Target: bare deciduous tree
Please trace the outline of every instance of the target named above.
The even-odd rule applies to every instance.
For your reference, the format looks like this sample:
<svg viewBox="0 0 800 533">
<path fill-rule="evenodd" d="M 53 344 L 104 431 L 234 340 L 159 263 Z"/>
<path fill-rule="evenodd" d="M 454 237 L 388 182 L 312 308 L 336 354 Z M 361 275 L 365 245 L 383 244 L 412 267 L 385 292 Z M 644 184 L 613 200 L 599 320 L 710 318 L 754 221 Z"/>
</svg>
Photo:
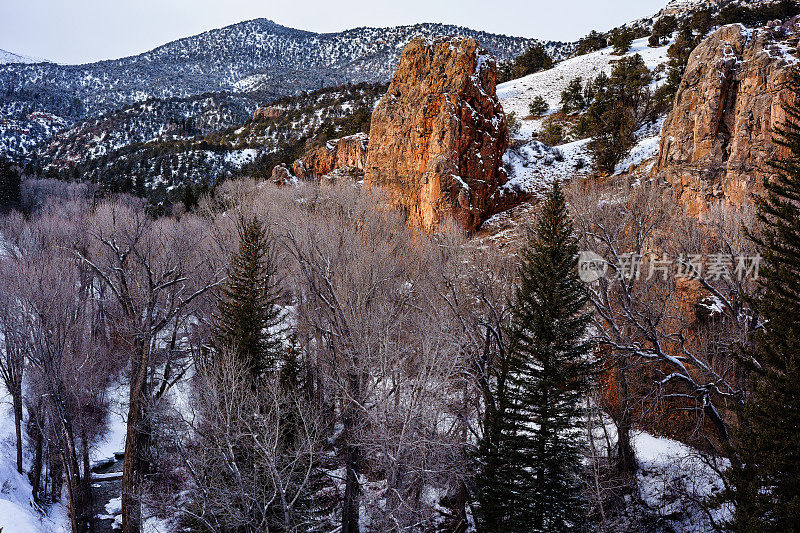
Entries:
<svg viewBox="0 0 800 533">
<path fill-rule="evenodd" d="M 754 289 L 754 280 L 736 275 L 736 264 L 729 264 L 727 272 L 715 272 L 708 263 L 720 257 L 752 255 L 752 251 L 740 231 L 748 211 L 719 210 L 708 220 L 699 222 L 686 217 L 663 190 L 652 184 L 643 184 L 628 195 L 616 188 L 585 190 L 572 196 L 585 247 L 601 256 L 608 266 L 608 274 L 591 285 L 591 301 L 596 311 L 596 326 L 604 356 L 608 356 L 608 367 L 616 397 L 610 413 L 619 429 L 618 458 L 623 469 L 630 470 L 636 466 L 628 437 L 635 422 L 651 421 L 677 413 L 680 420 L 694 425 L 697 441 L 726 453 L 730 447 L 731 430 L 743 400 L 743 382 L 734 364 L 733 349 L 748 342 L 755 322 L 745 306 L 745 295 Z M 706 316 L 699 312 L 704 304 L 713 310 Z"/>
<path fill-rule="evenodd" d="M 141 528 L 141 478 L 148 471 L 147 456 L 150 417 L 149 409 L 183 375 L 169 345 L 176 340 L 177 332 L 185 328 L 204 295 L 220 281 L 220 269 L 211 263 L 214 256 L 206 254 L 206 234 L 196 218 L 188 215 L 179 220 L 150 218 L 140 206 L 115 201 L 99 205 L 96 209 L 88 232 L 89 242 L 86 250 L 75 249 L 76 253 L 109 292 L 115 305 L 114 326 L 128 359 L 130 385 L 122 489 L 123 533 L 138 533 Z"/>
</svg>

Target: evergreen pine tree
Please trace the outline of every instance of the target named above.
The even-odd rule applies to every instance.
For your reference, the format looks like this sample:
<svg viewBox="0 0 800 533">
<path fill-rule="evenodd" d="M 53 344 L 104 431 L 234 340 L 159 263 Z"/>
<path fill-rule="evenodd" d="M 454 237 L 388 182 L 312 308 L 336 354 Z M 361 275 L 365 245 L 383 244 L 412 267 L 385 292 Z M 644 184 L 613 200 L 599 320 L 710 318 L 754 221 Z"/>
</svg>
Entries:
<svg viewBox="0 0 800 533">
<path fill-rule="evenodd" d="M 282 357 L 283 351 L 280 312 L 277 306 L 278 292 L 275 266 L 269 254 L 268 234 L 257 217 L 240 224 L 239 248 L 232 258 L 215 323 L 214 342 L 217 348 L 230 350 L 250 372 L 254 382 L 273 370 Z"/>
<path fill-rule="evenodd" d="M 183 189 L 182 201 L 184 208 L 186 212 L 190 212 L 193 208 L 197 206 L 198 201 L 194 189 L 193 185 L 186 183 Z"/>
<path fill-rule="evenodd" d="M 743 362 L 751 370 L 752 387 L 747 399 L 733 467 L 726 473 L 730 489 L 723 498 L 737 507 L 727 528 L 738 533 L 765 531 L 800 532 L 800 316 L 797 311 L 800 307 L 800 104 L 785 105 L 787 119 L 776 131 L 776 142 L 787 150 L 789 157 L 773 163 L 780 174 L 773 180 L 764 182 L 765 193 L 755 199 L 762 230 L 758 236 L 752 231 L 751 236 L 759 247 L 763 262 L 759 280 L 764 290 L 763 297 L 753 303 L 765 323 L 757 335 L 755 349 L 745 352 Z M 800 76 L 796 76 L 793 85 L 794 94 L 800 96 Z"/>
<path fill-rule="evenodd" d="M 588 298 L 577 271 L 577 245 L 562 192 L 557 182 L 545 202 L 530 243 L 523 254 L 519 286 L 516 291 L 509 337 L 508 353 L 498 365 L 496 379 L 496 411 L 492 416 L 481 451 L 481 470 L 478 480 L 479 518 L 483 531 L 524 532 L 547 532 L 580 531 L 585 525 L 586 510 L 581 493 L 580 473 L 582 469 L 580 403 L 588 385 L 590 344 L 585 339 L 589 316 L 584 310 Z"/>
<path fill-rule="evenodd" d="M 18 171 L 9 161 L 4 158 L 0 157 L 0 212 L 8 210 L 19 206 L 21 194 L 20 195 L 21 177 Z"/>
</svg>

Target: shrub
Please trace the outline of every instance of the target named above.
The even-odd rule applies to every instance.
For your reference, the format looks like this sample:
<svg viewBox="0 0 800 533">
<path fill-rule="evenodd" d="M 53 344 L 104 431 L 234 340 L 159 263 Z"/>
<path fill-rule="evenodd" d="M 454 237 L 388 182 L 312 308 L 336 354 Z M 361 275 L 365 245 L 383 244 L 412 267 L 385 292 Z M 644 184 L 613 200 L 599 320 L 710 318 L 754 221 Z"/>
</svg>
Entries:
<svg viewBox="0 0 800 533">
<path fill-rule="evenodd" d="M 557 116 L 553 115 L 545 119 L 540 136 L 541 141 L 550 146 L 554 146 L 563 144 L 565 137 L 564 127 L 562 121 Z"/>
<path fill-rule="evenodd" d="M 549 105 L 543 97 L 539 95 L 535 97 L 532 101 L 529 106 L 529 111 L 531 115 L 538 116 L 544 115 L 549 109 Z"/>
<path fill-rule="evenodd" d="M 789 18 L 800 13 L 800 4 L 792 0 L 784 0 L 770 4 L 751 7 L 744 5 L 729 5 L 722 9 L 718 17 L 718 24 L 722 25 L 734 23 L 741 23 L 749 26 L 753 26 L 763 24 L 772 20 L 781 20 Z"/>
<path fill-rule="evenodd" d="M 562 92 L 561 99 L 561 103 L 563 108 L 563 112 L 567 114 L 584 109 L 586 106 L 586 101 L 584 97 L 584 92 L 582 78 L 580 77 L 576 77 L 571 81 L 566 89 Z"/>
<path fill-rule="evenodd" d="M 509 134 L 509 135 L 513 136 L 519 133 L 521 126 L 520 122 L 515 112 L 509 112 L 505 117 L 506 124 Z"/>
<path fill-rule="evenodd" d="M 634 131 L 653 117 L 653 102 L 649 87 L 653 77 L 639 54 L 619 60 L 611 76 L 607 78 L 599 76 L 592 84 L 596 95 L 587 113 L 587 129 L 594 138 L 590 144 L 590 148 L 593 153 L 597 169 L 602 172 L 613 172 L 617 164 L 624 158 L 635 143 Z"/>
<path fill-rule="evenodd" d="M 649 46 L 654 47 L 660 46 L 668 41 L 670 35 L 678 29 L 678 22 L 675 16 L 671 15 L 667 15 L 657 20 L 653 26 L 652 33 L 648 42 Z"/>
<path fill-rule="evenodd" d="M 553 60 L 549 55 L 543 45 L 539 44 L 535 44 L 525 52 L 519 56 L 511 63 L 507 63 L 500 66 L 498 77 L 498 81 L 503 82 L 513 79 L 517 79 L 533 73 L 552 68 L 554 64 Z"/>
<path fill-rule="evenodd" d="M 635 34 L 633 30 L 626 28 L 621 28 L 613 31 L 609 40 L 609 44 L 614 48 L 614 54 L 619 55 L 624 55 L 629 51 L 635 36 Z"/>
<path fill-rule="evenodd" d="M 580 39 L 577 46 L 576 55 L 582 55 L 606 48 L 609 44 L 605 35 L 593 30 L 586 36 Z"/>
</svg>

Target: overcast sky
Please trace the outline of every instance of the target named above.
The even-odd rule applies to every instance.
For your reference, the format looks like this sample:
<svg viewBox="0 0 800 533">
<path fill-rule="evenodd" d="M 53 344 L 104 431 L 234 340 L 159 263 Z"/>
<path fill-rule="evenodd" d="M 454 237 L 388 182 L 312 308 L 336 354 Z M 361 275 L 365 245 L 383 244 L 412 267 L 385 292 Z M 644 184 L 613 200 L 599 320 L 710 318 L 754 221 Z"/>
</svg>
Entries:
<svg viewBox="0 0 800 533">
<path fill-rule="evenodd" d="M 439 0 L 327 0 L 0 0 L 0 49 L 63 63 L 80 63 L 122 57 L 146 51 L 172 40 L 253 18 L 269 18 L 282 25 L 319 32 L 333 32 L 360 26 L 391 26 L 427 22 L 452 23 L 490 32 L 552 40 L 575 40 L 592 29 L 605 30 L 640 17 L 653 14 L 666 4 L 668 0 Z"/>
</svg>

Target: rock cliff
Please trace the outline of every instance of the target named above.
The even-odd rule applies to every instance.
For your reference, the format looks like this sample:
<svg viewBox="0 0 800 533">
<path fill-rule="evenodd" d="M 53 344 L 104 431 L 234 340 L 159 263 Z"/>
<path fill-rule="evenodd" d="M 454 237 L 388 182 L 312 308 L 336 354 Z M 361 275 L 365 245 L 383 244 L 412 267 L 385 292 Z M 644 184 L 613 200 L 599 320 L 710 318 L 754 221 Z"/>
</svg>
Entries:
<svg viewBox="0 0 800 533">
<path fill-rule="evenodd" d="M 369 138 L 366 134 L 361 133 L 330 141 L 323 145 L 317 145 L 309 147 L 300 159 L 293 163 L 293 174 L 299 178 L 319 178 L 328 174 L 337 169 L 364 171 L 366 163 Z"/>
<path fill-rule="evenodd" d="M 406 209 L 411 224 L 427 231 L 435 229 L 445 216 L 451 215 L 469 231 L 474 231 L 487 217 L 510 205 L 498 201 L 500 187 L 506 183 L 507 177 L 502 167 L 502 158 L 508 143 L 508 134 L 503 111 L 496 94 L 496 62 L 474 39 L 456 37 L 431 40 L 417 37 L 404 48 L 397 70 L 385 96 L 380 100 L 372 116 L 368 154 L 365 173 L 365 184 L 385 187 L 393 202 Z"/>
<path fill-rule="evenodd" d="M 658 159 L 655 169 L 656 174 L 671 185 L 676 197 L 692 215 L 702 216 L 709 203 L 718 202 L 740 205 L 751 193 L 756 192 L 765 178 L 772 176 L 774 172 L 767 161 L 781 154 L 781 149 L 773 141 L 773 129 L 785 120 L 783 106 L 793 95 L 788 89 L 792 70 L 798 64 L 798 41 L 800 27 L 796 18 L 783 24 L 777 22 L 756 30 L 749 30 L 739 25 L 726 26 L 713 33 L 693 51 L 670 114 L 664 125 Z"/>
<path fill-rule="evenodd" d="M 292 184 L 296 182 L 296 177 L 292 175 L 288 168 L 283 164 L 279 164 L 274 167 L 272 172 L 271 179 L 272 182 L 278 185 L 287 185 Z"/>
<path fill-rule="evenodd" d="M 283 115 L 285 111 L 283 108 L 276 106 L 269 106 L 265 107 L 260 107 L 255 111 L 253 116 L 253 120 L 262 120 L 271 119 L 279 117 Z"/>
</svg>

